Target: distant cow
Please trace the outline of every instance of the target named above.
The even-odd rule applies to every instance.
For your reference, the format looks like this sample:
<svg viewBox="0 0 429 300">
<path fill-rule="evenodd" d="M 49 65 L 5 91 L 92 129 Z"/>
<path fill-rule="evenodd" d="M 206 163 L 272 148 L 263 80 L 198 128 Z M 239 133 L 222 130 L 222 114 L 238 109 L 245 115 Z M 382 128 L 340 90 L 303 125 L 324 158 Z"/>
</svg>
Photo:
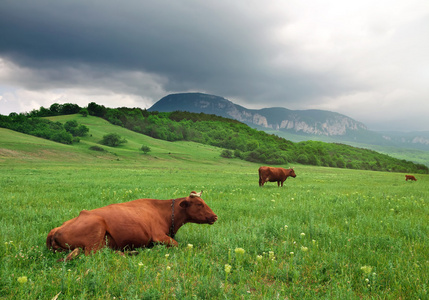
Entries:
<svg viewBox="0 0 429 300">
<path fill-rule="evenodd" d="M 405 178 L 405 180 L 408 181 L 409 180 L 416 181 L 418 180 L 414 177 L 416 176 L 410 175 L 405 175 L 406 180 Z"/>
<path fill-rule="evenodd" d="M 88 211 L 84 210 L 80 212 L 79 216 L 63 223 L 60 227 L 52 229 L 47 236 L 46 246 L 54 251 L 74 250 L 64 259 L 67 261 L 77 256 L 83 249 L 86 255 L 97 251 L 106 246 L 118 250 L 130 250 L 134 248 L 151 246 L 155 243 L 162 243 L 168 246 L 177 246 L 178 244 L 174 237 L 179 228 L 188 222 L 211 225 L 219 218 L 204 201 L 200 198 L 201 194 L 192 191 L 188 197 L 168 200 L 140 199 L 124 203 L 113 204 L 103 207 Z"/>
<path fill-rule="evenodd" d="M 295 172 L 293 168 L 288 169 L 264 166 L 259 168 L 259 186 L 263 186 L 265 182 L 269 181 L 270 182 L 277 182 L 278 186 L 280 186 L 280 182 L 282 187 L 284 182 L 287 178 L 287 177 L 291 176 L 295 178 L 296 176 Z"/>
</svg>

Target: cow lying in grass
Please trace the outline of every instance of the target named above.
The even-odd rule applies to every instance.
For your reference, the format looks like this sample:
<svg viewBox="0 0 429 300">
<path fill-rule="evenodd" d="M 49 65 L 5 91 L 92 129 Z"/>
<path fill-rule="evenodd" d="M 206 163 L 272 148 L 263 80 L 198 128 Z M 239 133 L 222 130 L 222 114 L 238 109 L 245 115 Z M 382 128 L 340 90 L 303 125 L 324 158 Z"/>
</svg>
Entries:
<svg viewBox="0 0 429 300">
<path fill-rule="evenodd" d="M 54 251 L 73 251 L 64 259 L 67 261 L 74 258 L 83 250 L 86 255 L 97 251 L 106 246 L 116 250 L 130 250 L 141 247 L 148 247 L 156 243 L 161 243 L 171 247 L 179 245 L 173 237 L 181 226 L 189 222 L 203 224 L 212 224 L 217 220 L 217 216 L 201 198 L 201 193 L 193 192 L 187 197 L 169 200 L 140 199 L 124 203 L 113 204 L 103 207 L 88 211 L 84 210 L 80 212 L 79 216 L 63 223 L 60 227 L 52 229 L 47 236 L 46 246 Z"/>
</svg>

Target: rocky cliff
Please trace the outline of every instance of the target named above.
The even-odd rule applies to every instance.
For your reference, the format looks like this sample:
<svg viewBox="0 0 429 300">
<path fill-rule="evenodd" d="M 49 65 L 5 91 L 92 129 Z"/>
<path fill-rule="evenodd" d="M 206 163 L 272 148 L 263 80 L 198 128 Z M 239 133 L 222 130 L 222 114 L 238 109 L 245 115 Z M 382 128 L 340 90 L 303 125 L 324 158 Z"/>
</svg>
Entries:
<svg viewBox="0 0 429 300">
<path fill-rule="evenodd" d="M 337 136 L 347 135 L 349 133 L 367 129 L 365 125 L 346 116 L 334 112 L 318 110 L 291 110 L 279 107 L 256 110 L 243 107 L 221 97 L 199 93 L 184 93 L 182 94 L 172 94 L 163 98 L 153 105 L 149 110 L 154 111 L 163 111 L 165 112 L 179 110 L 200 113 L 214 114 L 229 118 L 235 119 L 251 126 L 257 126 L 263 129 L 270 129 L 280 131 L 291 131 L 296 133 L 314 135 Z"/>
</svg>

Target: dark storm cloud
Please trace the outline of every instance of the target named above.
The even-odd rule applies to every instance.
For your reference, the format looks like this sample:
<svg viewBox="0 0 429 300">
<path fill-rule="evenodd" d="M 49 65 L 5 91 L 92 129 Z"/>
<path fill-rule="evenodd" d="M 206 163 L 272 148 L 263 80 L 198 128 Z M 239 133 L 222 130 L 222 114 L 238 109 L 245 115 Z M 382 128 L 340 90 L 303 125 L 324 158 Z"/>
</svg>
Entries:
<svg viewBox="0 0 429 300">
<path fill-rule="evenodd" d="M 61 69 L 80 64 L 94 65 L 103 70 L 103 65 L 110 72 L 117 70 L 139 70 L 168 78 L 163 87 L 168 91 L 176 91 L 198 89 L 217 94 L 243 98 L 250 102 L 263 96 L 280 103 L 285 99 L 298 100 L 310 99 L 328 89 L 333 93 L 340 87 L 328 78 L 294 69 L 273 71 L 265 66 L 279 53 L 272 49 L 269 30 L 285 20 L 280 16 L 267 15 L 249 10 L 245 3 L 238 4 L 218 2 L 178 1 L 128 1 L 124 2 L 108 1 L 3 1 L 0 5 L 2 16 L 0 20 L 0 53 L 20 65 L 32 68 L 56 70 L 44 72 L 46 81 L 67 81 L 66 73 L 61 78 Z"/>
<path fill-rule="evenodd" d="M 114 107 L 126 97 L 128 105 L 147 107 L 169 93 L 191 91 L 198 91 L 222 96 L 248 107 L 264 107 L 281 106 L 292 109 L 316 108 L 337 111 L 369 124 L 397 124 L 406 117 L 417 121 L 413 128 L 429 128 L 429 124 L 423 112 L 429 110 L 427 83 L 428 55 L 429 2 L 425 0 L 393 1 L 389 0 L 352 2 L 336 0 L 327 0 L 312 2 L 272 0 L 266 1 L 242 0 L 214 0 L 100 1 L 64 0 L 58 1 L 36 0 L 1 0 L 0 5 L 0 113 L 38 108 L 42 99 L 81 101 L 81 105 L 96 96 L 101 104 Z"/>
</svg>

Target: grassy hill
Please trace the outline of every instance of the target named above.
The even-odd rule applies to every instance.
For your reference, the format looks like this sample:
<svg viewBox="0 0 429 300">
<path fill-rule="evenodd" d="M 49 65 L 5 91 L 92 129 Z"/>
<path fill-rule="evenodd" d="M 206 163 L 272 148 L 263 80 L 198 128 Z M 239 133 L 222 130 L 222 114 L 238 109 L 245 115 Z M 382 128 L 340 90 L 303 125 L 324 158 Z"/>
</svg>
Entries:
<svg viewBox="0 0 429 300">
<path fill-rule="evenodd" d="M 65 122 L 73 118 L 90 128 L 89 135 L 72 145 L 66 145 L 0 128 L 0 184 L 2 208 L 0 212 L 0 299 L 217 299 L 427 299 L 429 230 L 427 224 L 429 191 L 427 187 L 429 174 L 416 175 L 418 182 L 405 182 L 403 173 L 367 171 L 313 166 L 295 165 L 297 177 L 288 179 L 283 189 L 271 182 L 262 188 L 258 186 L 257 170 L 260 164 L 237 159 L 222 159 L 220 148 L 182 141 L 170 142 L 148 137 L 111 124 L 100 118 L 72 115 L 51 118 L 55 121 Z M 58 263 L 57 259 L 64 257 L 67 253 L 53 253 L 45 247 L 47 233 L 53 228 L 78 215 L 80 211 L 141 198 L 169 199 L 187 196 L 193 190 L 203 190 L 203 198 L 220 218 L 214 225 L 185 224 L 176 235 L 179 247 L 167 248 L 160 245 L 150 249 L 140 249 L 137 256 L 121 256 L 107 249 L 87 257 L 83 255 L 70 262 Z M 129 141 L 115 149 L 98 144 L 105 133 L 115 132 Z M 139 149 L 144 144 L 153 150 L 145 156 Z M 105 152 L 89 150 L 94 144 L 103 147 Z"/>
<path fill-rule="evenodd" d="M 172 166 L 177 160 L 186 161 L 190 164 L 215 164 L 227 160 L 220 157 L 221 149 L 216 147 L 192 142 L 170 142 L 149 137 L 112 124 L 99 117 L 74 115 L 48 117 L 52 121 L 65 123 L 70 120 L 76 120 L 81 124 L 88 126 L 90 130 L 87 136 L 81 137 L 80 142 L 72 145 L 67 145 L 5 129 L 0 127 L 0 162 L 13 161 L 18 162 L 46 161 L 50 163 L 73 162 L 85 164 L 103 164 L 107 162 L 112 165 L 133 164 L 140 167 L 146 165 Z M 110 147 L 99 144 L 103 136 L 109 133 L 116 133 L 128 141 L 118 147 Z M 149 154 L 144 154 L 140 149 L 142 145 L 150 146 L 151 150 Z M 104 148 L 104 152 L 90 150 L 90 147 L 95 145 Z M 242 164 L 246 162 L 235 160 L 228 160 L 228 163 Z"/>
<path fill-rule="evenodd" d="M 399 159 L 403 159 L 417 163 L 425 165 L 429 167 L 429 151 L 422 150 L 409 148 L 390 146 L 386 146 L 374 144 L 369 144 L 359 143 L 350 141 L 346 141 L 342 143 L 361 148 L 370 149 Z M 295 142 L 308 141 L 308 136 L 279 131 L 272 131 L 266 130 L 264 131 L 270 134 L 275 134 L 288 140 Z M 310 140 L 326 142 L 329 143 L 335 143 L 339 140 L 331 137 L 321 136 L 313 136 Z"/>
<path fill-rule="evenodd" d="M 102 120 L 87 119 L 83 115 L 64 114 L 42 118 L 28 115 L 1 116 L 0 126 L 40 137 L 67 144 L 76 143 L 82 135 L 82 144 L 92 147 L 99 143 L 105 134 L 114 134 L 125 140 L 131 135 L 131 140 L 118 149 L 125 158 L 133 153 L 142 146 L 151 147 L 138 141 L 150 137 L 166 141 L 193 141 L 201 144 L 224 148 L 220 155 L 226 158 L 236 158 L 261 164 L 276 165 L 299 164 L 356 169 L 360 169 L 414 173 L 429 173 L 429 168 L 423 164 L 416 164 L 410 161 L 395 158 L 369 150 L 340 144 L 315 142 L 311 141 L 296 143 L 253 129 L 246 125 L 237 121 L 212 115 L 184 112 L 162 113 L 155 112 L 151 113 L 140 109 L 121 108 L 112 109 L 92 103 L 88 107 L 91 115 L 95 115 L 115 125 L 108 131 L 106 127 L 107 122 L 98 123 Z M 176 155 L 173 144 L 169 143 L 167 155 Z M 119 155 L 110 148 L 107 154 Z M 145 135 L 145 137 L 134 135 L 136 133 Z M 32 114 L 42 113 L 42 109 Z M 124 130 L 128 128 L 135 133 Z M 158 155 L 166 155 L 162 151 Z M 85 134 L 90 128 L 90 134 Z"/>
</svg>

